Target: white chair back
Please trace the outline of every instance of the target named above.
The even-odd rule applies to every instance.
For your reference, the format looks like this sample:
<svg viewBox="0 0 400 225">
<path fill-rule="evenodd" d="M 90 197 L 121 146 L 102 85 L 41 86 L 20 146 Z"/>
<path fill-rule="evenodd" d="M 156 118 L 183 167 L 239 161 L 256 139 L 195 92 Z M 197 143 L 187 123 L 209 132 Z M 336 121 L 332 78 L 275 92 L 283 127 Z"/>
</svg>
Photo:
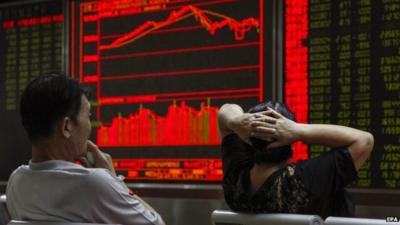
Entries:
<svg viewBox="0 0 400 225">
<path fill-rule="evenodd" d="M 7 208 L 6 201 L 6 195 L 2 194 L 4 195 L 0 195 L 0 225 L 4 225 L 8 224 L 10 220 L 10 216 Z"/>
<path fill-rule="evenodd" d="M 270 214 L 264 213 L 266 214 L 256 214 L 238 213 L 230 211 L 220 210 L 214 210 L 211 216 L 212 223 L 215 225 L 231 224 L 250 225 L 324 225 L 323 221 L 319 216 L 315 215 L 290 214 L 276 214 L 274 213 Z"/>
<path fill-rule="evenodd" d="M 88 223 L 70 222 L 61 222 L 43 221 L 22 221 L 12 220 L 7 224 L 10 225 L 103 225 L 105 224 L 92 223 Z M 118 224 L 113 224 L 116 225 Z"/>
<path fill-rule="evenodd" d="M 328 225 L 387 225 L 392 224 L 384 220 L 376 219 L 356 218 L 336 217 L 329 217 L 325 220 L 325 224 Z"/>
</svg>

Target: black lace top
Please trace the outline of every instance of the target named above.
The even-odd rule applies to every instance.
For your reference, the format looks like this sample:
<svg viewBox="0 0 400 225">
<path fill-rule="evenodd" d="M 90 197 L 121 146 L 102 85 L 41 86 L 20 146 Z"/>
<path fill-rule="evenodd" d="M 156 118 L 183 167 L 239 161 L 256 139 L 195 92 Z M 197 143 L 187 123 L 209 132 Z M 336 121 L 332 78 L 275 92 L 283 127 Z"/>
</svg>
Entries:
<svg viewBox="0 0 400 225">
<path fill-rule="evenodd" d="M 235 134 L 231 134 L 224 138 L 222 144 L 222 151 L 224 175 L 223 188 L 226 202 L 232 210 L 245 212 L 260 213 L 270 212 L 273 213 L 292 213 L 315 214 L 319 215 L 324 218 L 328 216 L 354 216 L 354 206 L 351 201 L 350 197 L 343 188 L 357 178 L 356 171 L 350 155 L 347 149 L 336 149 L 320 157 L 300 162 L 295 165 L 290 164 L 274 172 L 255 193 L 251 193 L 250 188 L 250 170 L 253 166 L 252 159 L 253 151 L 250 146 L 245 143 Z"/>
</svg>

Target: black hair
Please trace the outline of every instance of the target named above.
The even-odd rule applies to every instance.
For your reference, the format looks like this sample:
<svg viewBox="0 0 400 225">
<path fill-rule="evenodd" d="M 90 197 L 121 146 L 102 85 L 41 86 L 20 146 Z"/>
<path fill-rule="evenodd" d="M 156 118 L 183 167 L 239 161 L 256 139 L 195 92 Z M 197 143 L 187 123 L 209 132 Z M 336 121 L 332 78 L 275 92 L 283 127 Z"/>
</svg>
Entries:
<svg viewBox="0 0 400 225">
<path fill-rule="evenodd" d="M 22 123 L 32 143 L 34 143 L 49 137 L 53 134 L 54 126 L 58 120 L 64 117 L 69 117 L 73 122 L 77 124 L 77 116 L 80 110 L 82 94 L 88 97 L 88 90 L 80 86 L 79 82 L 67 76 L 60 73 L 52 73 L 52 74 L 41 76 L 35 79 L 28 84 L 21 97 L 20 104 L 20 112 Z"/>
<path fill-rule="evenodd" d="M 292 157 L 292 149 L 291 145 L 287 145 L 276 148 L 270 149 L 266 149 L 266 146 L 271 143 L 258 138 L 251 137 L 250 140 L 252 144 L 252 148 L 253 148 L 255 152 L 253 156 L 253 162 L 257 164 L 262 163 L 278 163 L 286 160 Z M 295 121 L 295 117 L 293 113 L 289 110 L 287 106 L 281 103 L 277 102 L 268 101 L 255 106 L 248 110 L 249 113 L 255 113 L 265 111 L 270 108 L 276 111 L 285 117 L 291 120 Z"/>
</svg>

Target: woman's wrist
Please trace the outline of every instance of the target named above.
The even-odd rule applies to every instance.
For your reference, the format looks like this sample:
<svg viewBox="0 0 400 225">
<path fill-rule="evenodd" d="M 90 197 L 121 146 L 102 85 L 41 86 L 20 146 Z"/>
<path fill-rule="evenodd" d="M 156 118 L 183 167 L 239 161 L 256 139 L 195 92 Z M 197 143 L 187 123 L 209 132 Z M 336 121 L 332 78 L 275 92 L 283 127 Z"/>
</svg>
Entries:
<svg viewBox="0 0 400 225">
<path fill-rule="evenodd" d="M 307 124 L 300 123 L 296 123 L 295 121 L 294 138 L 294 142 L 297 141 L 302 141 L 306 140 L 307 133 L 307 129 L 309 128 Z"/>
<path fill-rule="evenodd" d="M 227 128 L 233 132 L 235 133 L 237 129 L 240 125 L 240 116 L 234 116 L 236 117 L 232 117 L 228 119 L 227 124 Z"/>
</svg>

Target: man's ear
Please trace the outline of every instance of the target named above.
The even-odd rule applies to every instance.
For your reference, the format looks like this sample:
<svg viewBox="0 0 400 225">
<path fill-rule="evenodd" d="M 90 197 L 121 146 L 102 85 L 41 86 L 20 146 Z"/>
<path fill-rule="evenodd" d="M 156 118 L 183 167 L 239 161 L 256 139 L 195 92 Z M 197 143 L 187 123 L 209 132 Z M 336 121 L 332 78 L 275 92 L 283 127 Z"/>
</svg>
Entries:
<svg viewBox="0 0 400 225">
<path fill-rule="evenodd" d="M 60 124 L 59 128 L 63 137 L 67 138 L 67 139 L 71 137 L 72 133 L 72 120 L 68 117 L 64 117 L 60 122 Z"/>
</svg>

